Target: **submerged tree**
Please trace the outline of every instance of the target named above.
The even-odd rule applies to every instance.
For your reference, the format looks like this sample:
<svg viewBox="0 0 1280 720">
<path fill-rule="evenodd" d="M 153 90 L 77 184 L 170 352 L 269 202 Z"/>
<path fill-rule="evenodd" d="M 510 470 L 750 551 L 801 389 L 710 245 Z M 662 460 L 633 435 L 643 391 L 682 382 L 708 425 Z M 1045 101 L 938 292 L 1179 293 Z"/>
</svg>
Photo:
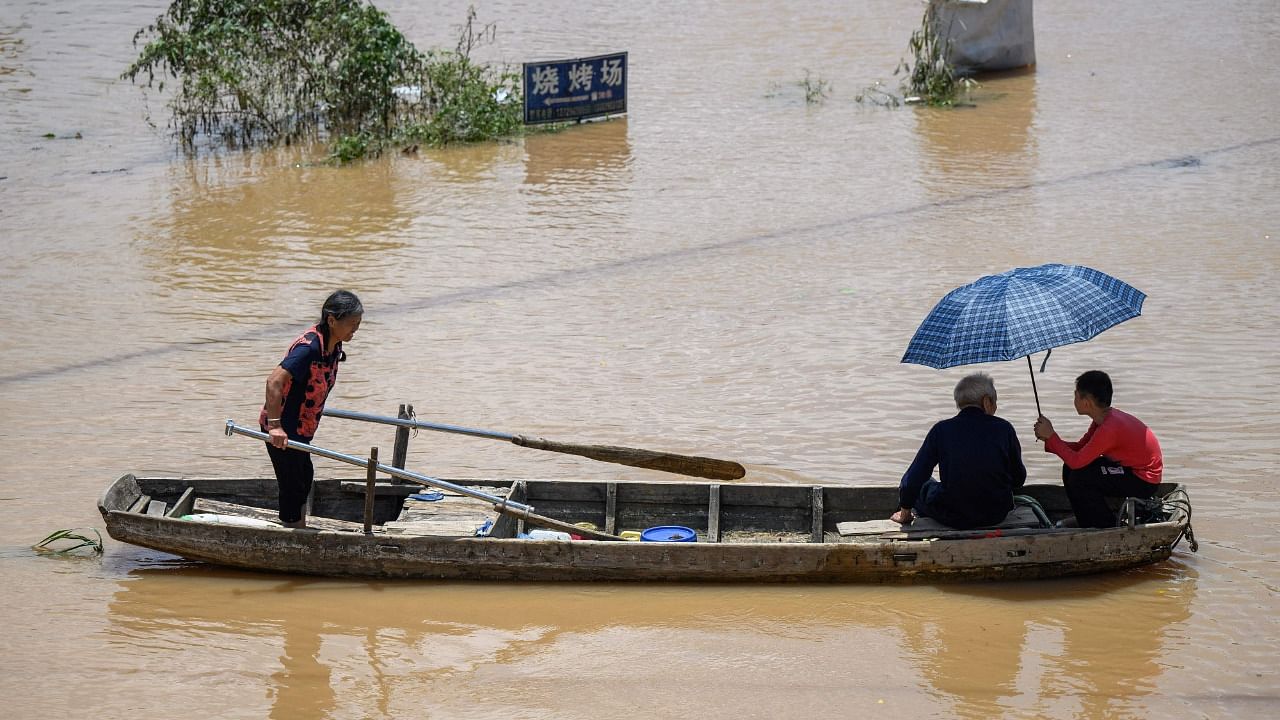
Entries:
<svg viewBox="0 0 1280 720">
<path fill-rule="evenodd" d="M 470 50 L 493 35 L 493 25 L 476 30 L 474 7 L 469 10 L 457 51 L 420 52 L 389 21 L 386 14 L 362 0 L 174 0 L 167 11 L 133 37 L 135 46 L 144 43 L 140 55 L 121 76 L 163 93 L 166 77 L 178 83 L 169 100 L 174 130 L 189 147 L 202 135 L 235 144 L 288 142 L 328 134 L 338 159 L 349 160 L 399 143 L 473 141 L 514 133 L 521 128 L 518 76 L 471 62 Z"/>
</svg>

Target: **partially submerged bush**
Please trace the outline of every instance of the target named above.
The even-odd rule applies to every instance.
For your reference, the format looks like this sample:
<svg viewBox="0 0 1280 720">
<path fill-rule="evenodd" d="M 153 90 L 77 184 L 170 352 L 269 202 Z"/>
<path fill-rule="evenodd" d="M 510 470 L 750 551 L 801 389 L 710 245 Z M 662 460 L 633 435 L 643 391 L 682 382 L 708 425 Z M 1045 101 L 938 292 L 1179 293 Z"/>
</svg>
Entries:
<svg viewBox="0 0 1280 720">
<path fill-rule="evenodd" d="M 805 99 L 807 104 L 820 104 L 826 100 L 832 87 L 831 82 L 824 79 L 819 75 L 817 76 L 811 75 L 810 71 L 806 69 L 804 78 L 800 83 L 805 92 Z"/>
<path fill-rule="evenodd" d="M 939 2 L 929 1 L 919 28 L 912 34 L 908 44 L 912 60 L 901 59 L 893 75 L 906 74 L 897 94 L 886 89 L 879 83 L 864 90 L 856 99 L 883 105 L 895 106 L 905 103 L 921 103 L 933 106 L 951 106 L 956 103 L 961 90 L 967 90 L 974 85 L 973 81 L 959 76 L 950 60 L 950 27 L 943 29 L 938 13 Z"/>
<path fill-rule="evenodd" d="M 914 62 L 909 64 L 905 59 L 894 72 L 905 71 L 906 77 L 903 88 L 908 100 L 917 99 L 930 105 L 953 105 L 958 91 L 957 77 L 954 67 L 949 60 L 950 41 L 946 39 L 950 32 L 942 32 L 937 12 L 938 4 L 930 2 L 927 6 L 919 29 L 913 32 L 908 45 Z"/>
<path fill-rule="evenodd" d="M 470 50 L 481 42 L 473 32 L 474 10 L 470 10 L 457 48 L 454 52 L 434 51 L 428 52 L 423 85 L 427 88 L 425 117 L 406 124 L 404 131 L 406 139 L 439 146 L 454 141 L 469 142 L 515 134 L 523 128 L 523 112 L 519 94 L 521 75 L 513 72 L 499 73 L 470 61 Z M 492 26 L 485 26 L 480 37 L 492 38 Z"/>
<path fill-rule="evenodd" d="M 802 79 L 784 84 L 777 81 L 770 82 L 764 95 L 767 98 L 776 98 L 784 95 L 791 96 L 787 89 L 793 86 L 800 89 L 803 93 L 805 104 L 810 105 L 822 105 L 829 97 L 833 86 L 831 82 L 825 79 L 820 75 L 816 75 L 806 68 Z"/>
<path fill-rule="evenodd" d="M 139 57 L 121 76 L 162 92 L 166 77 L 178 81 L 169 101 L 174 129 L 189 148 L 200 135 L 240 145 L 287 143 L 326 134 L 333 140 L 332 157 L 347 160 L 380 152 L 390 143 L 423 142 L 433 145 L 490 138 L 518 131 L 522 121 L 517 74 L 497 72 L 471 61 L 470 51 L 494 33 L 491 24 L 475 32 L 475 8 L 470 8 L 457 51 L 420 52 L 390 22 L 385 13 L 360 0 L 173 0 L 168 10 L 134 37 L 135 46 L 145 41 Z"/>
</svg>

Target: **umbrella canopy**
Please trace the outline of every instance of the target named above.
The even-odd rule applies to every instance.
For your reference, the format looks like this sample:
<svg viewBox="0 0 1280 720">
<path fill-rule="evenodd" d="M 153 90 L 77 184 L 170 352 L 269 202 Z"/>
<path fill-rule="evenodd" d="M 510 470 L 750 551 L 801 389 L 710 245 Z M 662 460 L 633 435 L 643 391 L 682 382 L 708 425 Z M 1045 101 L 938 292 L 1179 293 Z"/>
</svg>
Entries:
<svg viewBox="0 0 1280 720">
<path fill-rule="evenodd" d="M 967 364 L 1012 360 L 1032 354 L 1089 339 L 1112 326 L 1140 315 L 1146 294 L 1109 275 L 1085 266 L 1050 264 L 1027 268 L 1019 268 L 997 275 L 986 276 L 954 290 L 941 299 L 918 328 L 901 361 L 940 369 Z"/>
</svg>

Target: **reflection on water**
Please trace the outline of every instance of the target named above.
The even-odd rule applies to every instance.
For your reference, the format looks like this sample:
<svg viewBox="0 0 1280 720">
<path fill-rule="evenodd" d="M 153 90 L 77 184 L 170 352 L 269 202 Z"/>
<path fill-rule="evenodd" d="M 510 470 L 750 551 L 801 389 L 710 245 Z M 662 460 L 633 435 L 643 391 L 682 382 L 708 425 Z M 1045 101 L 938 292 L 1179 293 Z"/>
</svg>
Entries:
<svg viewBox="0 0 1280 720">
<path fill-rule="evenodd" d="M 628 122 L 625 118 L 581 124 L 553 132 L 535 132 L 524 139 L 523 178 L 522 194 L 525 198 L 527 218 L 539 225 L 543 242 L 568 247 L 575 237 L 587 236 L 593 255 L 602 259 L 633 253 L 637 243 L 631 232 L 618 232 L 629 227 L 633 210 L 631 201 L 633 184 L 631 149 L 628 137 Z"/>
<path fill-rule="evenodd" d="M 622 118 L 588 123 L 559 131 L 534 133 L 524 140 L 524 183 L 540 193 L 551 194 L 568 190 L 572 194 L 573 187 L 594 188 L 625 185 L 628 177 L 617 173 L 629 169 L 631 161 L 631 150 L 628 138 L 628 120 Z"/>
<path fill-rule="evenodd" d="M 897 702 L 952 717 L 985 718 L 1016 711 L 1037 716 L 1103 717 L 1144 708 L 1195 598 L 1195 573 L 1164 567 L 1094 579 L 1011 584 L 946 586 L 923 594 L 907 588 L 752 588 L 379 583 L 276 578 L 203 567 L 132 571 L 110 601 L 106 641 L 144 649 L 148 663 L 211 662 L 192 648 L 222 647 L 237 654 L 276 659 L 247 671 L 245 697 L 266 697 L 272 718 L 367 715 L 394 716 L 399 708 L 449 708 L 455 704 L 492 703 L 493 672 L 535 680 L 556 668 L 581 666 L 581 654 L 602 643 L 630 662 L 591 670 L 596 682 L 608 682 L 616 702 L 657 709 L 676 701 L 646 696 L 647 669 L 692 652 L 710 632 L 718 635 L 723 657 L 752 658 L 781 687 L 801 682 L 809 663 L 791 661 L 792 643 L 829 639 L 821 665 L 838 669 L 859 662 L 859 644 L 845 641 L 869 633 L 901 637 L 898 647 L 879 659 L 886 673 L 920 680 L 923 693 Z M 1125 622 L 1102 625 L 1097 619 L 1110 605 L 1126 607 Z M 197 678 L 213 668 L 186 668 Z M 678 704 L 690 701 L 677 689 Z"/>
<path fill-rule="evenodd" d="M 1108 717 L 1118 711 L 1123 715 L 1141 710 L 1148 695 L 1156 692 L 1163 656 L 1171 651 L 1170 631 L 1189 618 L 1196 580 L 1195 572 L 1160 568 L 1099 578 L 1094 582 L 1055 581 L 1007 585 L 947 586 L 941 603 L 962 605 L 956 613 L 948 613 L 944 619 L 904 627 L 911 648 L 933 691 L 951 701 L 955 717 L 979 719 L 1020 711 L 1042 716 Z M 1127 611 L 1122 622 L 1100 621 L 1100 610 L 1124 603 Z"/>
<path fill-rule="evenodd" d="M 956 108 L 919 108 L 915 114 L 916 128 L 925 162 L 923 180 L 931 195 L 940 199 L 971 195 L 984 189 L 1019 187 L 1031 182 L 1037 169 L 1037 153 L 1031 129 L 1035 117 L 1037 77 L 1033 70 L 982 76 L 980 87 L 972 91 L 972 106 L 964 104 Z"/>
<path fill-rule="evenodd" d="M 330 666 L 319 661 L 325 623 L 315 613 L 303 612 L 296 617 L 281 622 L 283 652 L 280 658 L 281 667 L 270 676 L 271 719 L 281 719 L 295 717 L 324 717 L 334 709 L 336 699 Z"/>
<path fill-rule="evenodd" d="M 411 219 L 397 197 L 394 168 L 389 162 L 373 162 L 345 168 L 306 165 L 307 151 L 287 148 L 271 152 L 219 155 L 185 161 L 170 168 L 170 212 L 135 242 L 151 266 L 156 284 L 170 291 L 228 288 L 243 294 L 247 283 L 271 286 L 292 272 L 320 272 L 335 266 L 383 265 L 407 244 L 399 238 L 409 226 Z"/>
<path fill-rule="evenodd" d="M 443 183 L 465 185 L 492 179 L 498 171 L 498 166 L 513 154 L 514 141 L 505 140 L 498 142 L 489 142 L 453 145 L 428 151 L 416 148 L 410 150 L 406 153 L 413 157 L 415 162 L 424 162 L 429 165 L 432 173 L 432 179 Z"/>
</svg>

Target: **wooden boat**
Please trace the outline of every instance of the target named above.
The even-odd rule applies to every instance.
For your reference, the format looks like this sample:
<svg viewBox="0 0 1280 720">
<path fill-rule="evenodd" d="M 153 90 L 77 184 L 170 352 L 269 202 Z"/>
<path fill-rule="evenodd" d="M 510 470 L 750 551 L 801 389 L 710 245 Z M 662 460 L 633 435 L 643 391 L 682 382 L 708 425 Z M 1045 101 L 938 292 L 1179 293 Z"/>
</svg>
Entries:
<svg viewBox="0 0 1280 720">
<path fill-rule="evenodd" d="M 884 519 L 897 506 L 897 488 L 696 482 L 487 481 L 453 480 L 448 482 L 534 508 L 542 515 L 569 524 L 587 523 L 610 534 L 661 526 L 684 526 L 697 533 L 694 542 L 653 542 L 525 539 L 525 522 L 515 514 L 451 491 L 421 495 L 422 488 L 397 482 L 317 479 L 307 529 L 285 529 L 274 522 L 277 489 L 274 479 L 145 478 L 127 474 L 112 482 L 98 502 L 109 535 L 117 540 L 208 563 L 269 572 L 384 578 L 558 581 L 819 582 L 894 583 L 1045 578 L 1118 570 L 1166 560 L 1184 535 L 1195 548 L 1190 526 L 1190 503 L 1181 485 L 1161 484 L 1152 521 L 1133 520 L 1112 530 L 1044 527 L 1069 513 L 1069 504 L 1060 485 L 1030 485 L 1022 491 L 1039 504 L 1018 507 L 999 527 L 967 531 L 953 530 L 923 519 L 905 528 Z M 214 522 L 182 518 L 212 513 Z M 366 499 L 371 500 L 366 533 Z"/>
</svg>

